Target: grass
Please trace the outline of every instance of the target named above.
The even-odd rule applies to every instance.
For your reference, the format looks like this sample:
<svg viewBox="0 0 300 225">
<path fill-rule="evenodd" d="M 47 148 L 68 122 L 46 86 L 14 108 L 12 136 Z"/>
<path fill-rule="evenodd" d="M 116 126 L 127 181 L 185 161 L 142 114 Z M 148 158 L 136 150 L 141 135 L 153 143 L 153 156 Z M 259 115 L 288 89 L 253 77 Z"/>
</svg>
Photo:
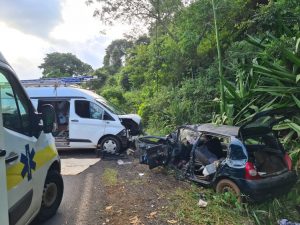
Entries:
<svg viewBox="0 0 300 225">
<path fill-rule="evenodd" d="M 298 222 L 300 221 L 300 215 L 296 208 L 300 206 L 300 183 L 297 184 L 290 193 L 277 199 L 270 200 L 260 204 L 251 204 L 245 203 L 241 204 L 237 203 L 236 198 L 229 193 L 221 194 L 223 195 L 217 194 L 211 189 L 201 189 L 197 186 L 193 185 L 186 189 L 178 188 L 171 194 L 169 206 L 167 212 L 163 212 L 161 216 L 164 216 L 172 214 L 179 224 L 220 225 L 272 225 L 277 224 L 279 219 L 287 219 L 291 221 Z M 201 195 L 204 195 L 208 204 L 206 208 L 200 208 L 197 204 Z"/>
<path fill-rule="evenodd" d="M 110 168 L 106 168 L 103 173 L 101 178 L 103 183 L 104 183 L 105 186 L 113 186 L 117 185 L 118 181 L 118 171 L 114 169 Z"/>
</svg>

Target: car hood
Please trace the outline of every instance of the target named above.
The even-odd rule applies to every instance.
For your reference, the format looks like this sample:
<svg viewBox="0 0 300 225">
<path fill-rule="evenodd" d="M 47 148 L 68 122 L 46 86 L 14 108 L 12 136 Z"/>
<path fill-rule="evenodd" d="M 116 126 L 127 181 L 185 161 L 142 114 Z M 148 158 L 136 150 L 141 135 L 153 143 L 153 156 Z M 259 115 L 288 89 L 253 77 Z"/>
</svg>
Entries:
<svg viewBox="0 0 300 225">
<path fill-rule="evenodd" d="M 141 122 L 141 117 L 139 115 L 135 114 L 127 114 L 123 115 L 118 115 L 120 119 L 131 119 L 138 124 L 142 123 Z"/>
</svg>

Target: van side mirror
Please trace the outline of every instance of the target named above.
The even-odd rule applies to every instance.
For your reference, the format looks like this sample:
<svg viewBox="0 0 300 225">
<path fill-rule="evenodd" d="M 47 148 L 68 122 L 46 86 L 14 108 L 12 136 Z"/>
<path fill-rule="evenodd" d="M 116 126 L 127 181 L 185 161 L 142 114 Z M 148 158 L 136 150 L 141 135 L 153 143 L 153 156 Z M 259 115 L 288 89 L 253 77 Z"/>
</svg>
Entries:
<svg viewBox="0 0 300 225">
<path fill-rule="evenodd" d="M 55 112 L 54 107 L 50 104 L 46 104 L 41 106 L 41 111 L 40 111 L 42 115 L 41 116 L 43 123 L 43 129 L 44 133 L 51 133 L 53 129 L 55 120 Z"/>
</svg>

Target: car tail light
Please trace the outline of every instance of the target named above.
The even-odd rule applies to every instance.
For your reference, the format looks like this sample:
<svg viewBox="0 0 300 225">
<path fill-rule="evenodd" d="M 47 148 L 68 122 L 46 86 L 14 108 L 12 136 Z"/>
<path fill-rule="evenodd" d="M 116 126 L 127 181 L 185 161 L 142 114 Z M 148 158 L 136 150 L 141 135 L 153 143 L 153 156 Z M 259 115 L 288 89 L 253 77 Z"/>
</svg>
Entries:
<svg viewBox="0 0 300 225">
<path fill-rule="evenodd" d="M 247 162 L 245 168 L 245 179 L 250 180 L 256 180 L 261 178 L 258 173 L 253 163 L 251 162 Z"/>
<path fill-rule="evenodd" d="M 285 153 L 284 160 L 288 168 L 288 170 L 290 170 L 291 172 L 292 168 L 292 161 L 290 157 L 287 153 Z"/>
</svg>

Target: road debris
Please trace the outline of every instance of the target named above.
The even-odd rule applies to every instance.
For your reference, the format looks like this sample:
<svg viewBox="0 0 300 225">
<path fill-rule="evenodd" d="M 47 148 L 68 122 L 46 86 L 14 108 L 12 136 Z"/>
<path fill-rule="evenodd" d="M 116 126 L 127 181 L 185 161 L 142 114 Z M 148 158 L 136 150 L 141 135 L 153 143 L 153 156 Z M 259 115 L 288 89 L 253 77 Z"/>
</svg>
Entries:
<svg viewBox="0 0 300 225">
<path fill-rule="evenodd" d="M 209 203 L 203 200 L 204 199 L 199 199 L 198 206 L 201 208 L 205 208 L 208 204 Z"/>
<path fill-rule="evenodd" d="M 111 210 L 112 208 L 112 206 L 108 206 L 104 209 L 107 211 Z"/>
<path fill-rule="evenodd" d="M 171 224 L 175 224 L 179 222 L 175 220 L 167 220 L 167 222 Z"/>
<path fill-rule="evenodd" d="M 140 178 L 141 177 L 144 176 L 144 173 L 139 173 Z"/>
<path fill-rule="evenodd" d="M 124 162 L 124 161 L 119 159 L 118 161 L 117 159 L 117 164 L 119 165 L 123 165 L 132 164 L 132 162 L 127 161 L 129 162 Z"/>
</svg>

